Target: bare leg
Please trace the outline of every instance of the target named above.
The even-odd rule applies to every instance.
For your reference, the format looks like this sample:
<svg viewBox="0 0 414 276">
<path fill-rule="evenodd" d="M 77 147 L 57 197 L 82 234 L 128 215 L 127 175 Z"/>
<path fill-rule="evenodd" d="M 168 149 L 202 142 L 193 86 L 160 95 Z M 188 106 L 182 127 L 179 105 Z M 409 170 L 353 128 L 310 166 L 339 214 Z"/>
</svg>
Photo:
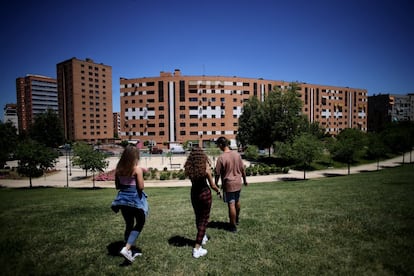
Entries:
<svg viewBox="0 0 414 276">
<path fill-rule="evenodd" d="M 235 221 L 237 225 L 239 221 L 239 219 L 240 212 L 241 206 L 240 201 L 237 201 L 235 205 L 236 212 L 236 216 Z"/>
<path fill-rule="evenodd" d="M 236 225 L 236 215 L 237 217 L 236 203 L 233 201 L 229 203 L 228 204 L 229 215 L 230 223 L 232 227 Z"/>
</svg>

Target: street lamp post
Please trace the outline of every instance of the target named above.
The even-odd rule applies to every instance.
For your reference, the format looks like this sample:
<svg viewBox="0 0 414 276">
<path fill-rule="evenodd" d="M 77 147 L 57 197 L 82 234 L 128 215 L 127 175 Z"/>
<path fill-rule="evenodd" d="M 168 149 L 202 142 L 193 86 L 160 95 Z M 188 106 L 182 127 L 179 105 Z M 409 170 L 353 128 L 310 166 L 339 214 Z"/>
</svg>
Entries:
<svg viewBox="0 0 414 276">
<path fill-rule="evenodd" d="M 70 147 L 70 145 L 69 144 L 65 144 L 66 161 L 66 187 L 70 186 L 69 185 L 69 174 L 68 159 L 68 154 Z"/>
</svg>

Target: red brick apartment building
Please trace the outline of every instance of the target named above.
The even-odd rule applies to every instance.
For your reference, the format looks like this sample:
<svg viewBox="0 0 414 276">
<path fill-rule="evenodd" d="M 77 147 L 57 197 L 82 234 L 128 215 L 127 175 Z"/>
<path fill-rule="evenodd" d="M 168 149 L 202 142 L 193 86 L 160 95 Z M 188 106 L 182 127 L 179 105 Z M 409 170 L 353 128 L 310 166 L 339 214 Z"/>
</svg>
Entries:
<svg viewBox="0 0 414 276">
<path fill-rule="evenodd" d="M 59 103 L 59 114 L 63 124 L 65 137 L 68 141 L 83 141 L 95 143 L 100 142 L 105 143 L 113 139 L 114 134 L 113 127 L 112 98 L 112 67 L 107 65 L 95 63 L 92 59 L 81 60 L 73 58 L 57 64 L 58 101 Z"/>
<path fill-rule="evenodd" d="M 18 117 L 18 122 L 19 134 L 27 131 L 35 118 L 36 115 L 41 114 L 50 109 L 58 112 L 58 100 L 56 79 L 44 76 L 28 74 L 26 77 L 18 77 L 16 80 L 17 113 Z"/>
<path fill-rule="evenodd" d="M 167 143 L 181 143 L 189 141 L 195 142 L 203 146 L 209 141 L 223 135 L 234 141 L 238 128 L 238 119 L 242 112 L 243 103 L 252 95 L 263 101 L 266 94 L 275 87 L 285 88 L 289 86 L 289 82 L 249 78 L 213 76 L 183 76 L 177 68 L 174 73 L 166 72 L 161 72 L 159 77 L 147 77 L 130 79 L 120 78 L 121 132 L 121 138 L 130 140 L 153 141 L 160 145 Z M 345 128 L 357 128 L 367 131 L 367 91 L 363 89 L 330 86 L 299 83 L 301 98 L 303 102 L 303 112 L 308 115 L 310 122 L 318 121 L 329 133 L 335 135 Z"/>
</svg>

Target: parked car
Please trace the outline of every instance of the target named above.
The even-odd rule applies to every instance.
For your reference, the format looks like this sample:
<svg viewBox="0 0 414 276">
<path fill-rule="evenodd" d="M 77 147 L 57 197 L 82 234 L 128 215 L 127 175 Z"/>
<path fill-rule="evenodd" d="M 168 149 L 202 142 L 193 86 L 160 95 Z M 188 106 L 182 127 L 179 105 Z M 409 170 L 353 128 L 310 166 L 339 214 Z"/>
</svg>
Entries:
<svg viewBox="0 0 414 276">
<path fill-rule="evenodd" d="M 181 146 L 175 146 L 170 148 L 170 152 L 174 154 L 184 154 L 185 152 L 184 148 Z"/>
<path fill-rule="evenodd" d="M 151 151 L 151 154 L 162 154 L 163 152 L 163 150 L 157 147 L 153 147 Z"/>
</svg>

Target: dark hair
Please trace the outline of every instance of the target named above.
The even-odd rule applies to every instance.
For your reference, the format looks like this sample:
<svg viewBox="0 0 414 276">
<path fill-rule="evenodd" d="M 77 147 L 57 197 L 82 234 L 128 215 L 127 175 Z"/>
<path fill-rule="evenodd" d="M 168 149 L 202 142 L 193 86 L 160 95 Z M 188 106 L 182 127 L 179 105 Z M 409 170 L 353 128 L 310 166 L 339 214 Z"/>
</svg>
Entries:
<svg viewBox="0 0 414 276">
<path fill-rule="evenodd" d="M 223 136 L 222 136 L 218 138 L 216 142 L 216 144 L 220 147 L 224 147 L 229 146 L 229 140 L 228 140 Z"/>
<path fill-rule="evenodd" d="M 206 176 L 206 173 L 207 165 L 209 162 L 207 155 L 204 152 L 200 147 L 194 147 L 191 151 L 184 165 L 185 173 L 185 175 L 189 177 L 191 180 Z"/>
</svg>

